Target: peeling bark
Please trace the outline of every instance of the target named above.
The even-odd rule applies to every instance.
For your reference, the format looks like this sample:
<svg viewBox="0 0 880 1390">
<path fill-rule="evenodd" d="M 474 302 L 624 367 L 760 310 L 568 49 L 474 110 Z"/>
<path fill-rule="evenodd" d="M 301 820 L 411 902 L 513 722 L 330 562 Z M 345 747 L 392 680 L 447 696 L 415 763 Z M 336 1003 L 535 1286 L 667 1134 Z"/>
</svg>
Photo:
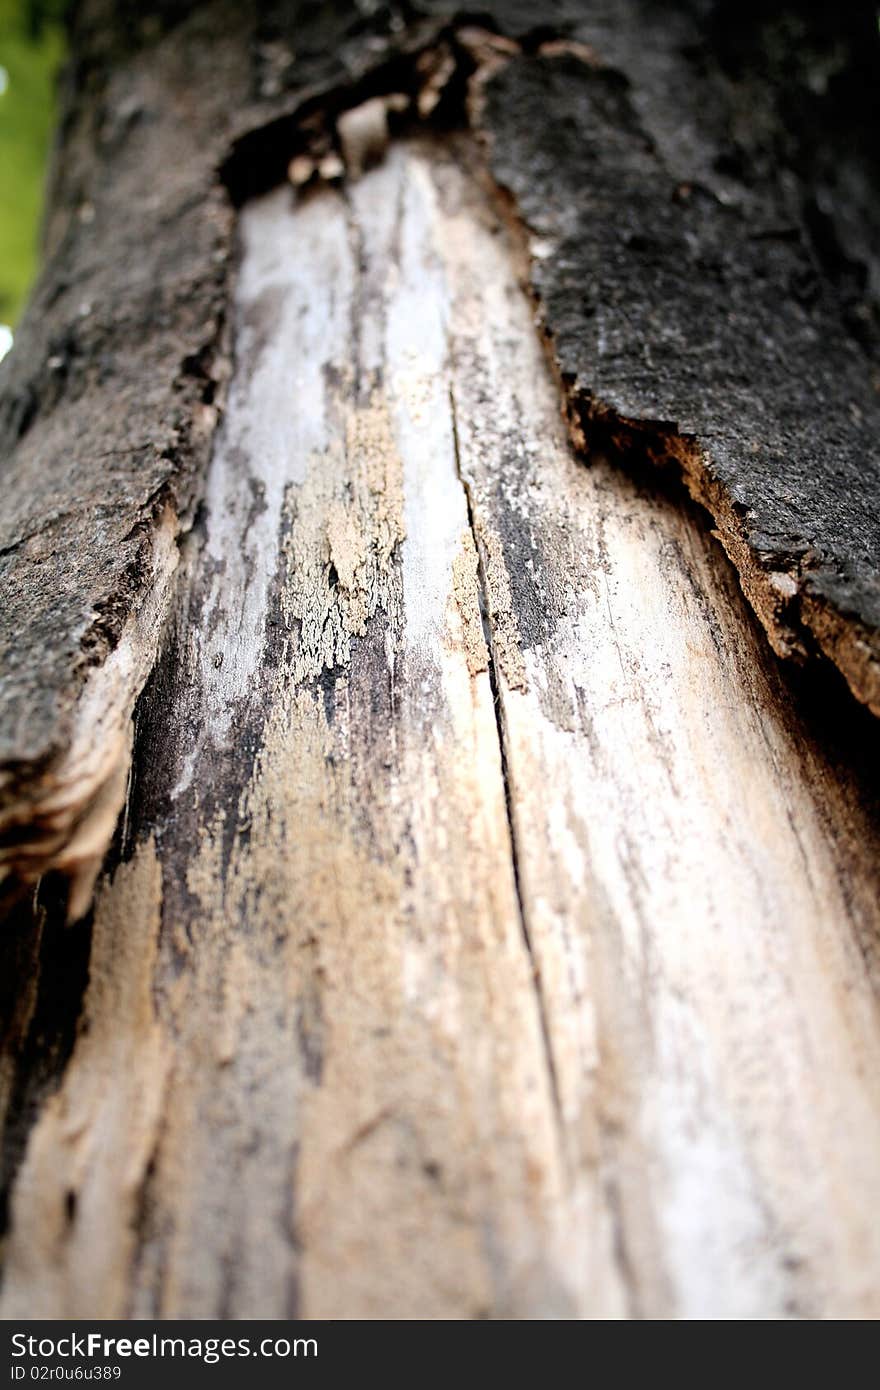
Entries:
<svg viewBox="0 0 880 1390">
<path fill-rule="evenodd" d="M 42 878 L 33 919 L 21 895 L 9 921 L 0 1086 L 9 1217 L 2 1298 L 4 1316 L 877 1316 L 879 1181 L 876 726 L 824 673 L 797 687 L 765 651 L 728 565 L 672 471 L 710 514 L 745 592 L 780 654 L 831 656 L 860 698 L 875 707 L 876 411 L 869 160 L 850 137 L 864 116 L 858 20 L 841 22 L 834 64 L 812 50 L 823 21 L 802 22 L 795 73 L 778 71 L 783 42 L 759 20 L 698 30 L 688 10 L 624 2 L 603 19 L 590 5 L 493 5 L 458 21 L 430 3 L 365 18 L 352 6 L 114 6 L 83 3 L 48 228 L 48 265 L 4 375 L 0 405 L 11 505 L 3 522 L 0 866 L 17 893 Z M 59 923 L 84 912 L 115 825 L 116 843 L 97 886 L 89 973 Z M 851 193 L 828 213 L 832 176 Z"/>
<path fill-rule="evenodd" d="M 556 49 L 507 63 L 484 88 L 480 119 L 491 140 L 493 176 L 513 195 L 516 213 L 529 225 L 532 283 L 579 438 L 610 437 L 623 455 L 639 446 L 652 458 L 678 466 L 693 496 L 707 509 L 778 654 L 807 656 L 818 648 L 838 664 L 856 695 L 880 712 L 877 654 L 878 588 L 878 364 L 871 304 L 866 298 L 854 305 L 821 267 L 802 215 L 808 189 L 788 185 L 780 170 L 736 184 L 723 174 L 717 128 L 726 112 L 709 88 L 700 126 L 664 130 L 650 119 L 651 86 L 640 92 L 618 68 Z M 688 58 L 674 48 L 665 55 L 664 79 L 680 91 L 693 90 Z"/>
<path fill-rule="evenodd" d="M 560 4 L 536 20 L 516 3 L 489 6 L 482 31 L 457 25 L 438 5 L 364 21 L 353 6 L 133 7 L 89 0 L 80 5 L 48 227 L 48 265 L 3 377 L 0 413 L 8 498 L 1 536 L 4 672 L 0 693 L 3 872 L 29 884 L 58 859 L 45 832 L 46 804 L 65 799 L 64 826 L 50 809 L 52 835 L 61 847 L 90 814 L 98 786 L 109 809 L 126 757 L 101 750 L 102 772 L 77 773 L 87 690 L 144 606 L 163 606 L 158 526 L 185 533 L 199 498 L 228 366 L 223 329 L 233 237 L 232 201 L 272 186 L 296 157 L 338 170 L 337 148 L 358 166 L 383 139 L 384 115 L 358 155 L 337 116 L 358 105 L 400 121 L 461 122 L 470 74 L 473 119 L 489 146 L 493 178 L 510 193 L 530 263 L 527 271 L 578 439 L 628 457 L 634 445 L 681 468 L 692 494 L 707 508 L 778 653 L 803 657 L 819 649 L 840 667 L 858 698 L 877 708 L 877 419 L 873 151 L 864 147 L 877 62 L 873 15 L 854 7 L 830 31 L 820 13 L 730 16 L 723 4 L 700 26 L 687 9 L 625 3 L 608 19 L 586 4 Z M 129 711 L 150 666 L 148 642 L 118 699 Z M 72 905 L 87 901 L 89 869 Z"/>
<path fill-rule="evenodd" d="M 726 565 L 687 508 L 598 459 L 587 471 L 573 454 L 505 229 L 472 175 L 472 144 L 395 144 L 382 164 L 345 190 L 273 191 L 244 209 L 234 328 L 236 364 L 198 524 L 184 545 L 170 640 L 138 706 L 138 740 L 119 866 L 99 886 L 88 984 L 74 1048 L 34 1110 L 9 1114 L 11 1199 L 1 1307 L 5 1316 L 80 1316 L 871 1316 L 876 1310 L 880 1044 L 877 1008 L 877 819 L 844 752 L 836 769 L 762 651 Z M 27 1074 L 30 1024 L 22 1017 L 6 1052 L 10 1088 Z"/>
</svg>

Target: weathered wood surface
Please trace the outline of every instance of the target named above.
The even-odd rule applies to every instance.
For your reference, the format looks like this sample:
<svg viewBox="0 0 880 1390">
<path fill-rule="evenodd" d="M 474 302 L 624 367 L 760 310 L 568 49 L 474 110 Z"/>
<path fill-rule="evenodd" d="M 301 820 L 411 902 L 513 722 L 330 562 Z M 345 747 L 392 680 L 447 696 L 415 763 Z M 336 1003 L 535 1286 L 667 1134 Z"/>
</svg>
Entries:
<svg viewBox="0 0 880 1390">
<path fill-rule="evenodd" d="M 82 0 L 77 7 L 72 61 L 50 204 L 45 273 L 0 378 L 0 443 L 6 504 L 0 526 L 0 876 L 15 892 L 57 867 L 73 878 L 71 913 L 86 905 L 127 777 L 132 709 L 153 662 L 154 618 L 168 612 L 179 545 L 196 514 L 229 369 L 225 324 L 235 240 L 234 202 L 281 180 L 291 156 L 338 146 L 337 116 L 366 97 L 404 97 L 402 118 L 475 126 L 532 258 L 530 280 L 578 432 L 628 463 L 632 433 L 649 453 L 672 459 L 709 512 L 777 651 L 831 657 L 859 697 L 876 710 L 878 609 L 877 146 L 872 137 L 880 61 L 874 7 L 766 7 L 568 0 L 539 7 L 501 0 L 480 7 L 482 34 L 457 17 L 445 0 L 393 5 L 197 2 Z"/>
<path fill-rule="evenodd" d="M 838 261 L 823 268 L 823 246 L 809 236 L 803 205 L 821 221 L 813 190 L 776 163 L 770 130 L 785 98 L 754 73 L 743 83 L 756 110 L 744 127 L 732 118 L 714 80 L 695 80 L 697 34 L 663 16 L 642 40 L 648 52 L 665 25 L 667 34 L 634 91 L 601 49 L 592 54 L 548 52 L 511 59 L 485 85 L 482 121 L 491 141 L 491 169 L 532 234 L 532 279 L 560 375 L 568 385 L 576 426 L 589 439 L 597 426 L 624 443 L 633 434 L 653 456 L 677 465 L 694 497 L 706 507 L 776 650 L 783 656 L 822 651 L 839 665 L 854 692 L 880 714 L 880 446 L 880 352 L 867 265 L 854 270 L 828 230 Z M 865 171 L 842 150 L 837 178 L 865 178 Z M 673 120 L 657 116 L 656 105 L 672 91 L 681 95 Z M 873 14 L 867 36 L 876 51 L 875 93 L 880 87 L 880 43 Z M 802 58 L 814 82 L 834 82 L 817 58 Z M 831 210 L 841 193 L 825 182 L 819 196 Z M 876 109 L 865 108 L 865 126 L 876 127 Z"/>
<path fill-rule="evenodd" d="M 880 1309 L 880 1038 L 874 721 L 831 684 L 812 700 L 785 683 L 745 605 L 736 577 L 690 505 L 600 460 L 588 469 L 573 455 L 507 232 L 471 175 L 472 148 L 406 143 L 346 192 L 276 190 L 245 208 L 234 319 L 235 369 L 199 521 L 182 551 L 173 629 L 138 711 L 136 750 L 117 867 L 99 883 L 88 972 L 75 959 L 59 984 L 57 927 L 35 973 L 38 940 L 18 928 L 2 1084 L 11 1185 L 1 1308 L 3 1316 L 873 1317 Z M 853 735 L 835 747 L 826 730 L 843 707 Z M 78 1014 L 74 1047 L 51 1032 Z"/>
</svg>

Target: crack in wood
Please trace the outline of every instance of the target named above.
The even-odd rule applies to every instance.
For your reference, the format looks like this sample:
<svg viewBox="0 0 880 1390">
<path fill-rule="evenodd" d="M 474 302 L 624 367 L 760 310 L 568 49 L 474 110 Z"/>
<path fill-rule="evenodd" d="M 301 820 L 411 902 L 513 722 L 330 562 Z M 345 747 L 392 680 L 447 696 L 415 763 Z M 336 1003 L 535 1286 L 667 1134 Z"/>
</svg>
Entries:
<svg viewBox="0 0 880 1390">
<path fill-rule="evenodd" d="M 343 5 L 315 23 L 327 39 L 302 59 L 281 39 L 282 67 L 266 71 L 246 13 L 212 26 L 208 2 L 161 41 L 150 60 L 135 52 L 118 74 L 105 71 L 110 139 L 94 149 L 77 121 L 70 122 L 49 243 L 62 249 L 10 361 L 3 417 L 26 515 L 10 517 L 0 556 L 8 566 L 8 631 L 25 629 L 35 605 L 41 636 L 3 689 L 0 794 L 9 830 L 0 871 L 27 885 L 66 850 L 78 814 L 28 862 L 11 848 L 30 820 L 40 841 L 44 777 L 66 779 L 88 672 L 105 665 L 140 605 L 162 599 L 150 577 L 151 497 L 166 495 L 178 531 L 189 526 L 228 371 L 223 324 L 235 205 L 283 178 L 291 159 L 308 158 L 315 177 L 334 159 L 334 180 L 344 168 L 348 127 L 372 113 L 364 152 L 374 158 L 386 134 L 429 122 L 447 132 L 467 122 L 484 141 L 498 192 L 509 190 L 550 352 L 580 438 L 594 453 L 616 439 L 615 457 L 628 467 L 636 435 L 652 457 L 674 458 L 693 494 L 707 509 L 778 654 L 800 657 L 821 651 L 842 670 L 858 698 L 878 707 L 875 528 L 871 309 L 845 287 L 872 267 L 840 248 L 841 229 L 816 199 L 808 144 L 800 149 L 805 218 L 774 175 L 737 182 L 730 149 L 712 144 L 731 117 L 723 91 L 693 68 L 693 21 L 682 14 L 644 44 L 640 8 L 623 2 L 613 23 L 579 10 L 540 24 L 514 4 L 497 4 L 481 22 L 412 7 L 364 44 L 364 19 Z M 87 906 L 96 858 L 109 839 L 120 776 L 116 757 L 101 813 L 89 819 L 88 861 L 71 849 L 80 879 L 70 898 L 74 915 Z M 774 100 L 797 102 L 797 80 L 779 71 L 768 85 L 760 24 L 750 20 L 741 39 L 755 65 L 750 90 L 770 126 Z M 183 113 L 179 97 L 206 68 L 205 33 L 213 36 L 210 83 L 231 93 L 221 119 L 208 99 Z M 761 306 L 765 299 L 784 313 L 796 366 L 761 356 L 761 343 L 776 341 Z M 64 169 L 68 163 L 91 188 L 87 228 L 77 220 Z M 857 26 L 841 24 L 841 43 L 853 64 L 854 111 L 867 77 L 851 49 Z M 685 94 L 678 132 L 668 127 L 669 84 Z M 145 246 L 159 262 L 134 278 L 125 272 Z M 182 141 L 189 152 L 170 177 L 165 150 Z M 732 293 L 738 298 L 734 329 L 717 315 Z M 694 126 L 690 101 L 707 103 L 713 120 Z M 686 334 L 679 320 L 692 292 L 700 299 Z M 706 337 L 698 374 L 688 365 L 699 331 Z M 106 491 L 107 505 L 83 513 L 81 498 Z M 715 16 L 721 61 L 729 61 L 729 35 Z M 500 661 L 516 647 L 503 630 L 494 634 Z M 136 170 L 129 142 L 160 180 Z M 139 670 L 128 693 L 131 708 L 147 672 Z M 816 437 L 827 440 L 828 459 L 812 456 Z M 835 129 L 846 168 L 852 142 Z M 97 788 L 89 781 L 78 803 L 84 810 Z M 155 182 L 164 192 L 146 202 L 143 187 Z M 830 114 L 845 126 L 845 115 L 829 96 Z M 116 157 L 123 161 L 116 178 L 103 176 Z M 56 570 L 47 582 L 46 549 Z"/>
<path fill-rule="evenodd" d="M 533 946 L 521 882 L 517 832 L 500 682 L 500 674 L 491 614 L 492 596 L 487 576 L 485 557 L 477 525 L 473 495 L 467 476 L 463 470 L 459 446 L 454 387 L 450 384 L 449 395 L 453 448 L 456 471 L 466 499 L 468 522 L 477 556 L 478 598 L 482 628 L 488 659 L 488 668 L 497 735 L 506 814 L 509 832 L 512 872 L 524 948 L 529 959 L 541 1023 L 541 1029 L 550 1088 L 553 1098 L 560 1143 L 560 1152 L 565 1158 L 564 1122 L 547 1008 L 542 987 L 540 965 Z"/>
<path fill-rule="evenodd" d="M 138 708 L 137 763 L 124 840 L 129 861 L 102 881 L 86 1019 L 55 1096 L 36 1116 L 12 1192 L 3 1306 L 8 1315 L 309 1316 L 789 1316 L 792 1309 L 863 1315 L 876 1311 L 880 1130 L 877 931 L 877 818 L 851 748 L 834 762 L 756 638 L 733 575 L 686 504 L 596 458 L 587 470 L 571 451 L 507 231 L 477 180 L 469 142 L 393 143 L 386 161 L 344 191 L 279 189 L 242 210 L 234 374 L 197 527 L 183 548 L 169 641 Z M 151 1104 L 126 1128 L 124 1100 L 142 1094 Z"/>
</svg>

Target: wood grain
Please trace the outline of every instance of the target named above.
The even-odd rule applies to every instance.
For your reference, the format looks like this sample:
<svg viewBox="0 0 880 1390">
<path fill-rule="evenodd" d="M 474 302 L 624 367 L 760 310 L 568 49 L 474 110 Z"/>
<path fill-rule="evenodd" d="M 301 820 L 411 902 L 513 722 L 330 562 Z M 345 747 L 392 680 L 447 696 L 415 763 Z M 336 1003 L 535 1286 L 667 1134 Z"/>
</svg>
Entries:
<svg viewBox="0 0 880 1390">
<path fill-rule="evenodd" d="M 392 0 L 366 13 L 360 0 L 254 3 L 85 0 L 71 9 L 71 41 L 47 206 L 44 269 L 0 372 L 0 459 L 8 501 L 0 517 L 0 910 L 4 915 L 48 873 L 68 873 L 72 917 L 86 909 L 129 771 L 131 712 L 154 661 L 149 635 L 169 615 L 174 566 L 199 509 L 229 376 L 229 311 L 239 208 L 297 171 L 299 181 L 354 173 L 380 151 L 388 131 L 471 129 L 481 142 L 481 160 L 530 254 L 529 280 L 576 432 L 630 468 L 633 446 L 673 464 L 707 511 L 777 654 L 841 669 L 858 698 L 880 711 L 880 530 L 877 526 L 880 168 L 872 130 L 880 59 L 871 7 L 811 7 L 809 13 L 732 12 L 723 1 L 648 8 L 642 0 L 620 0 L 612 7 L 560 0 L 540 12 L 519 0 L 494 0 L 476 17 L 437 0 Z"/>
<path fill-rule="evenodd" d="M 854 762 L 877 753 L 869 716 L 834 750 L 816 742 L 809 703 L 782 681 L 727 564 L 694 512 L 650 483 L 574 457 L 506 233 L 471 175 L 469 145 L 401 144 L 345 193 L 274 191 L 244 209 L 229 406 L 212 458 L 204 512 L 181 554 L 177 614 L 160 664 L 142 700 L 119 866 L 99 886 L 88 984 L 75 1045 L 50 1099 L 38 1109 L 12 1189 L 2 1316 L 325 1317 L 877 1317 L 880 1305 L 880 1056 L 876 818 Z"/>
</svg>

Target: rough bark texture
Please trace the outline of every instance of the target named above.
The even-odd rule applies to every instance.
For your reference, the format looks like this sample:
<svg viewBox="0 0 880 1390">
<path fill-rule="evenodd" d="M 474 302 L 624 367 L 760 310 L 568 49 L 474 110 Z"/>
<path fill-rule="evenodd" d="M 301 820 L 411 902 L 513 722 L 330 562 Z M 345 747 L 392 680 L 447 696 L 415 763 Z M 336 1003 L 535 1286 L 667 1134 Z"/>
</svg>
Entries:
<svg viewBox="0 0 880 1390">
<path fill-rule="evenodd" d="M 877 1008 L 877 822 L 848 750 L 824 750 L 760 643 L 726 562 L 688 509 L 597 459 L 589 471 L 573 456 L 506 233 L 472 176 L 473 146 L 402 143 L 347 193 L 319 189 L 297 202 L 283 187 L 244 208 L 234 330 L 236 364 L 199 522 L 183 549 L 172 634 L 138 709 L 137 751 L 118 858 L 98 889 L 86 989 L 79 965 L 57 1006 L 51 917 L 39 971 L 39 936 L 15 935 L 17 988 L 5 1050 L 10 1218 L 0 1310 L 7 1316 L 856 1316 L 877 1314 L 880 1181 L 880 1025 Z M 862 711 L 859 751 L 876 746 L 874 722 Z"/>
<path fill-rule="evenodd" d="M 823 20 L 821 9 L 771 15 L 718 6 L 697 24 L 690 11 L 627 1 L 606 12 L 587 3 L 542 8 L 497 3 L 474 17 L 520 43 L 490 44 L 431 4 L 366 13 L 347 5 L 133 6 L 82 0 L 49 216 L 47 268 L 3 377 L 0 422 L 8 502 L 0 535 L 4 672 L 0 692 L 3 861 L 26 883 L 57 864 L 74 876 L 73 907 L 87 902 L 101 846 L 119 808 L 131 707 L 155 655 L 138 619 L 152 590 L 156 609 L 165 610 L 175 536 L 192 522 L 227 369 L 223 333 L 236 201 L 277 181 L 298 148 L 333 139 L 333 116 L 368 93 L 435 91 L 434 121 L 464 120 L 465 77 L 483 64 L 474 117 L 525 237 L 531 282 L 579 439 L 621 442 L 636 433 L 651 456 L 677 460 L 694 495 L 706 505 L 778 652 L 803 654 L 819 648 L 840 665 L 857 696 L 877 708 L 877 410 L 874 152 L 867 133 L 876 98 L 877 36 L 870 6 Z M 100 706 L 107 726 L 98 757 L 88 731 Z"/>
<path fill-rule="evenodd" d="M 876 726 L 832 681 L 787 685 L 745 610 L 731 570 L 674 478 L 656 488 L 645 460 L 672 461 L 713 521 L 778 651 L 830 654 L 862 700 L 876 705 L 876 427 L 870 152 L 859 145 L 875 63 L 858 10 L 823 48 L 821 19 L 703 18 L 648 5 L 489 6 L 455 21 L 430 4 L 363 14 L 353 6 L 115 6 L 82 4 L 48 228 L 48 265 L 1 382 L 8 505 L 3 524 L 0 861 L 16 883 L 67 874 L 9 912 L 0 1078 L 9 1220 L 3 1294 L 5 1315 L 877 1315 L 879 1179 Z M 403 127 L 434 125 L 443 141 L 409 140 L 348 188 L 275 186 L 378 155 L 386 113 Z M 121 807 L 124 811 L 91 924 L 65 936 L 62 917 L 82 914 Z"/>
<path fill-rule="evenodd" d="M 619 439 L 640 430 L 649 453 L 680 463 L 693 495 L 708 508 L 753 604 L 781 655 L 819 647 L 839 663 L 857 694 L 880 713 L 876 634 L 880 617 L 880 512 L 878 508 L 880 399 L 873 314 L 868 298 L 853 298 L 854 280 L 834 283 L 840 264 L 822 275 L 821 250 L 809 235 L 810 188 L 788 174 L 763 130 L 730 131 L 730 97 L 717 78 L 698 80 L 694 55 L 670 43 L 666 24 L 667 52 L 647 35 L 647 75 L 606 65 L 602 46 L 594 59 L 555 53 L 512 60 L 489 83 L 483 121 L 491 141 L 493 174 L 513 195 L 517 212 L 541 243 L 531 277 L 555 360 L 587 439 L 597 418 Z M 671 122 L 652 119 L 659 81 L 684 97 Z M 768 93 L 748 80 L 743 86 L 774 133 Z"/>
</svg>

